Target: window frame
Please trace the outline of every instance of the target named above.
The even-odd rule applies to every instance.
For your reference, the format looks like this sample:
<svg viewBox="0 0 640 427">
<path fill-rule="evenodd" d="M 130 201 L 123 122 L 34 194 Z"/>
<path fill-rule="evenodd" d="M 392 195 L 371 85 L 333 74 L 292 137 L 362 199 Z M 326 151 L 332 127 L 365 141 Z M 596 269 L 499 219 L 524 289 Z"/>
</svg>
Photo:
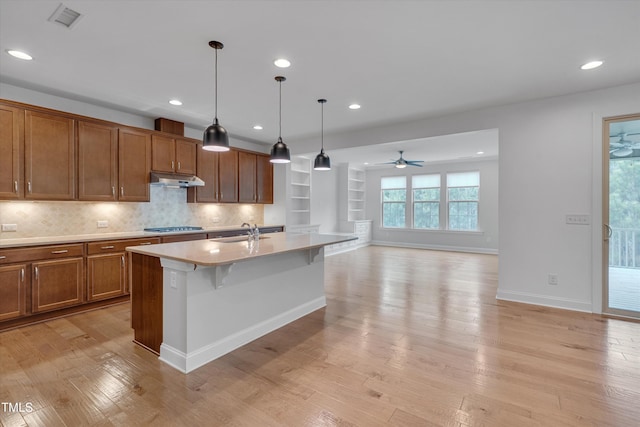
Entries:
<svg viewBox="0 0 640 427">
<path fill-rule="evenodd" d="M 382 176 L 380 180 L 380 220 L 381 228 L 397 230 L 407 229 L 407 175 L 394 175 L 390 176 Z M 400 204 L 404 205 L 404 225 L 399 227 L 387 226 L 385 224 L 385 218 L 384 214 L 385 210 L 385 204 Z M 405 192 L 404 201 L 384 201 L 384 190 L 404 190 Z M 396 178 L 394 179 L 402 178 L 404 181 L 404 187 L 383 188 L 383 181 L 387 178 Z"/>
<path fill-rule="evenodd" d="M 479 227 L 480 209 L 480 172 L 476 170 L 471 171 L 467 171 L 445 172 L 446 178 L 446 229 L 455 232 L 476 232 L 480 231 Z M 468 228 L 451 228 L 451 208 L 452 204 L 461 204 L 463 203 L 475 203 L 476 207 L 475 212 L 475 228 L 472 229 Z M 477 177 L 477 185 L 451 186 L 449 184 L 449 176 L 458 174 L 475 174 Z M 453 188 L 457 189 L 462 188 L 477 188 L 477 197 L 474 199 L 464 199 L 451 201 L 449 190 Z"/>
<path fill-rule="evenodd" d="M 442 173 L 432 173 L 428 174 L 419 174 L 411 175 L 411 199 L 412 203 L 411 220 L 411 229 L 420 230 L 442 230 L 441 223 L 442 189 Z M 416 227 L 416 204 L 433 204 L 437 205 L 438 217 L 438 222 L 437 227 Z M 414 178 L 423 176 L 438 176 L 438 186 L 422 187 L 414 187 Z M 432 200 L 416 201 L 415 196 L 415 190 L 428 190 L 431 189 L 438 189 L 438 200 Z"/>
</svg>

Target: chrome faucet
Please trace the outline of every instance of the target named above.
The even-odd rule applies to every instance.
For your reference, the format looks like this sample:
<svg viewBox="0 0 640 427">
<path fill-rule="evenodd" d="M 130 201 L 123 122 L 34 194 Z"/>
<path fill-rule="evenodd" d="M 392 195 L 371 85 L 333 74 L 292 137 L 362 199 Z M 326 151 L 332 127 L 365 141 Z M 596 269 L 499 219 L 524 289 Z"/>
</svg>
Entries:
<svg viewBox="0 0 640 427">
<path fill-rule="evenodd" d="M 252 228 L 251 224 L 245 222 L 240 226 L 243 227 L 247 226 L 249 229 L 247 235 L 248 233 L 248 240 L 250 241 L 254 241 L 259 239 L 259 229 L 256 223 Z"/>
</svg>

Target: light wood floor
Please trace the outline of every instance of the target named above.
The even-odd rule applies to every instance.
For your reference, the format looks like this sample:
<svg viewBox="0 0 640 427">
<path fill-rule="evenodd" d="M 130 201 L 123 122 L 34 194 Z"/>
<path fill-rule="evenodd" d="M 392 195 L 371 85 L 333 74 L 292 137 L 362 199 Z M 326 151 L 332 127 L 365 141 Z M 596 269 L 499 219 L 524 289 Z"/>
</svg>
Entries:
<svg viewBox="0 0 640 427">
<path fill-rule="evenodd" d="M 588 314 L 496 301 L 497 256 L 374 247 L 370 247 L 326 259 L 327 307 L 249 344 L 185 376 L 157 360 L 156 356 L 133 344 L 127 304 L 0 333 L 0 402 L 31 403 L 33 413 L 0 411 L 0 419 L 5 426 L 161 425 L 182 426 L 381 426 L 639 426 L 640 414 L 640 324 Z"/>
</svg>

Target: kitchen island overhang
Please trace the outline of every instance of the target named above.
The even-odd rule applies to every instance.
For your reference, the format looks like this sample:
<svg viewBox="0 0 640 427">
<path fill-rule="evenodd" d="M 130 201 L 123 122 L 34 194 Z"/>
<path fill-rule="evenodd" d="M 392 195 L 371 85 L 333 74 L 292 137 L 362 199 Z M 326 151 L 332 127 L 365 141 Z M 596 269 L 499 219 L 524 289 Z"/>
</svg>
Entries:
<svg viewBox="0 0 640 427">
<path fill-rule="evenodd" d="M 126 248 L 130 255 L 129 267 L 132 307 L 132 325 L 136 342 L 159 354 L 161 360 L 181 371 L 187 373 L 231 351 L 326 305 L 324 290 L 324 246 L 354 240 L 355 236 L 287 233 L 274 233 L 254 241 L 235 238 L 192 241 Z"/>
</svg>

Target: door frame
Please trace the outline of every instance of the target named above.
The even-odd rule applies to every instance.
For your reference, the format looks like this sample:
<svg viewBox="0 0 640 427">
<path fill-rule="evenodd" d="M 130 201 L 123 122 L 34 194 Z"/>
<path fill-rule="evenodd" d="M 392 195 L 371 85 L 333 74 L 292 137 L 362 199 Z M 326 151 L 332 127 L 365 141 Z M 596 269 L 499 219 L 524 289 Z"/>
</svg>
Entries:
<svg viewBox="0 0 640 427">
<path fill-rule="evenodd" d="M 633 113 L 606 117 L 603 117 L 602 121 L 601 140 L 601 214 L 602 218 L 600 222 L 601 240 L 601 253 L 600 257 L 601 271 L 601 312 L 604 314 L 618 316 L 629 317 L 637 319 L 636 312 L 622 309 L 610 308 L 608 299 L 609 289 L 608 283 L 609 277 L 609 240 L 605 238 L 606 228 L 605 224 L 610 224 L 609 211 L 609 164 L 610 160 L 609 151 L 610 133 L 609 128 L 611 123 L 614 123 L 633 120 L 640 120 L 640 113 Z"/>
</svg>

